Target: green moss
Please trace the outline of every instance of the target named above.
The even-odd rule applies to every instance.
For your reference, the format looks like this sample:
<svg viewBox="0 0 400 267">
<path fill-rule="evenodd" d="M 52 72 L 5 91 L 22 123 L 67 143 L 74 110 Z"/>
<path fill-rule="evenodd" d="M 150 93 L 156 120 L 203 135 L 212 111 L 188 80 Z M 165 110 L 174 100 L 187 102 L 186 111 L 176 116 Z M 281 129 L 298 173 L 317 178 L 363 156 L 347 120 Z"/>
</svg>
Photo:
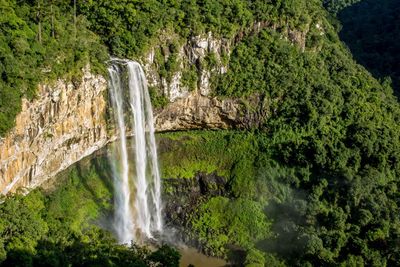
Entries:
<svg viewBox="0 0 400 267">
<path fill-rule="evenodd" d="M 251 148 L 253 135 L 250 133 L 216 131 L 201 131 L 201 132 L 169 133 L 159 135 L 160 138 L 164 139 L 163 143 L 169 143 L 167 151 L 160 153 L 160 161 L 162 165 L 162 176 L 168 178 L 174 178 L 178 177 L 185 178 L 193 178 L 197 172 L 211 173 L 215 172 L 219 175 L 228 178 L 232 177 L 231 169 L 238 164 L 242 164 L 240 159 L 245 159 L 247 155 L 252 154 L 247 148 Z M 241 176 L 238 172 L 237 177 Z M 252 156 L 247 158 L 251 160 Z"/>
</svg>

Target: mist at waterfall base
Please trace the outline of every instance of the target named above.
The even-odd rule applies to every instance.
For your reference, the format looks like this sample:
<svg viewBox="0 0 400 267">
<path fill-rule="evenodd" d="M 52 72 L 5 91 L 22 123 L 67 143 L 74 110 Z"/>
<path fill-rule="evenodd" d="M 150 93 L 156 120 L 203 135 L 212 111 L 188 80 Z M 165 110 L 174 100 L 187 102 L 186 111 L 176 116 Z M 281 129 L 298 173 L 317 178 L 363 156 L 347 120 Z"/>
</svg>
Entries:
<svg viewBox="0 0 400 267">
<path fill-rule="evenodd" d="M 141 66 L 137 62 L 117 59 L 112 59 L 108 69 L 110 77 L 109 90 L 113 114 L 118 136 L 118 140 L 114 146 L 110 159 L 113 171 L 114 189 L 114 209 L 113 228 L 120 243 L 127 244 L 132 241 L 137 243 L 146 240 L 153 239 L 155 235 L 161 235 L 163 228 L 161 209 L 161 183 L 154 132 L 153 117 L 152 109 L 145 76 Z M 128 147 L 130 142 L 127 142 L 127 128 L 133 129 L 134 140 L 132 150 Z"/>
<path fill-rule="evenodd" d="M 174 228 L 168 228 L 165 232 L 162 217 L 161 182 L 154 131 L 152 108 L 145 75 L 141 66 L 137 62 L 112 58 L 108 69 L 110 77 L 109 86 L 109 92 L 113 117 L 118 137 L 117 141 L 111 144 L 111 149 L 108 158 L 112 171 L 114 190 L 114 215 L 112 219 L 112 230 L 121 244 L 128 244 L 132 242 L 141 244 L 166 243 L 177 247 L 182 256 L 180 266 L 187 266 L 192 263 L 198 266 L 208 266 L 212 267 L 225 266 L 226 262 L 223 260 L 207 256 L 187 246 L 177 238 L 178 234 Z M 127 135 L 128 129 L 133 131 L 133 138 L 128 139 Z"/>
</svg>

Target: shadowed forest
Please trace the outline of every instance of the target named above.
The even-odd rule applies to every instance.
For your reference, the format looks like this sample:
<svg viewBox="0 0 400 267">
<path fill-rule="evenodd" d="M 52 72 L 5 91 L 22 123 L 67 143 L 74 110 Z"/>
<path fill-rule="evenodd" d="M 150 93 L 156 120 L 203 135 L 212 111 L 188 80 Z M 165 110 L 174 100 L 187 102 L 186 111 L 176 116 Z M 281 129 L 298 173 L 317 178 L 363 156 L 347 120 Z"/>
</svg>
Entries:
<svg viewBox="0 0 400 267">
<path fill-rule="evenodd" d="M 364 66 L 376 77 L 390 83 L 391 80 L 395 93 L 398 97 L 400 92 L 400 6 L 397 0 L 383 0 L 379 1 L 369 0 L 365 0 L 345 9 L 339 13 L 338 18 L 342 24 L 342 28 L 340 34 L 341 39 L 348 45 L 354 57 L 358 63 Z"/>
</svg>

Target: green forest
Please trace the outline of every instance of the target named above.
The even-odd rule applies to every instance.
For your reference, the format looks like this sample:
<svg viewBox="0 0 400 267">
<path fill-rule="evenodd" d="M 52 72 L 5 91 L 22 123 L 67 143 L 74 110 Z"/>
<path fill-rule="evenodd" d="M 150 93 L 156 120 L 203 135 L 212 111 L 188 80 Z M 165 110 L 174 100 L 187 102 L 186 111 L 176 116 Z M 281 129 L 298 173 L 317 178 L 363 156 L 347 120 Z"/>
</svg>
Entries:
<svg viewBox="0 0 400 267">
<path fill-rule="evenodd" d="M 132 243 L 131 246 L 119 245 L 109 231 L 101 227 L 99 218 L 104 218 L 110 215 L 111 209 L 111 189 L 102 176 L 107 171 L 101 166 L 106 166 L 107 161 L 96 161 L 91 168 L 82 164 L 72 168 L 59 178 L 62 182 L 58 184 L 56 189 L 48 190 L 35 190 L 24 196 L 18 194 L 2 199 L 3 203 L 0 206 L 0 266 L 130 266 L 134 267 L 157 266 L 177 266 L 180 258 L 179 252 L 168 246 L 162 246 L 156 250 L 151 250 L 145 247 L 140 247 Z"/>
<path fill-rule="evenodd" d="M 228 69 L 227 74 L 212 74 L 213 96 L 221 99 L 232 98 L 246 100 L 255 95 L 268 100 L 267 118 L 247 130 L 178 132 L 160 134 L 156 137 L 170 145 L 160 156 L 162 178 L 193 179 L 198 173 L 215 174 L 227 181 L 223 193 L 204 196 L 191 211 L 185 223 L 189 235 L 199 243 L 204 253 L 230 260 L 235 250 L 243 254 L 240 266 L 398 266 L 400 261 L 400 106 L 395 94 L 399 89 L 399 4 L 394 0 L 254 0 L 193 0 L 53 1 L 0 0 L 0 136 L 4 136 L 13 126 L 23 98 L 34 99 L 40 82 L 53 82 L 56 78 L 76 79 L 85 65 L 89 63 L 93 72 L 104 74 L 108 55 L 134 59 L 139 58 L 158 42 L 161 30 L 178 35 L 178 44 L 193 36 L 210 31 L 222 38 L 240 36 L 225 59 Z M 143 247 L 118 245 L 108 230 L 100 222 L 112 212 L 112 187 L 103 176 L 109 171 L 106 163 L 101 161 L 85 169 L 71 168 L 56 188 L 49 191 L 37 189 L 24 196 L 17 194 L 5 197 L 0 207 L 0 266 L 178 266 L 180 253 L 166 245 L 154 250 Z M 289 30 L 307 32 L 304 47 L 290 41 L 285 34 Z M 265 22 L 272 26 L 255 33 L 250 30 L 255 22 Z M 173 73 L 172 65 L 165 62 L 163 72 Z"/>
</svg>

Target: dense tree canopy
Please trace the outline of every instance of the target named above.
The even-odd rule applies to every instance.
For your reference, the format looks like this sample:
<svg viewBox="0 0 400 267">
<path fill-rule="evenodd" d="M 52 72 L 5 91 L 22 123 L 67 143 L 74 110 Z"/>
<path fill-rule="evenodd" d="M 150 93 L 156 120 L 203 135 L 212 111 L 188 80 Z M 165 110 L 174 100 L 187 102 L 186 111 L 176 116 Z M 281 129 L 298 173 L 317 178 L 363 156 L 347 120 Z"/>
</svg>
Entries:
<svg viewBox="0 0 400 267">
<path fill-rule="evenodd" d="M 95 72 L 102 68 L 103 61 L 107 59 L 106 49 L 100 43 L 98 37 L 86 28 L 87 22 L 83 16 L 76 17 L 74 24 L 73 11 L 71 5 L 64 1 L 47 1 L 43 0 L 33 1 L 1 0 L 0 5 L 0 102 L 0 136 L 4 135 L 14 124 L 14 120 L 20 109 L 22 97 L 33 98 L 36 94 L 38 83 L 63 77 L 80 75 L 81 69 L 90 61 Z"/>
</svg>

